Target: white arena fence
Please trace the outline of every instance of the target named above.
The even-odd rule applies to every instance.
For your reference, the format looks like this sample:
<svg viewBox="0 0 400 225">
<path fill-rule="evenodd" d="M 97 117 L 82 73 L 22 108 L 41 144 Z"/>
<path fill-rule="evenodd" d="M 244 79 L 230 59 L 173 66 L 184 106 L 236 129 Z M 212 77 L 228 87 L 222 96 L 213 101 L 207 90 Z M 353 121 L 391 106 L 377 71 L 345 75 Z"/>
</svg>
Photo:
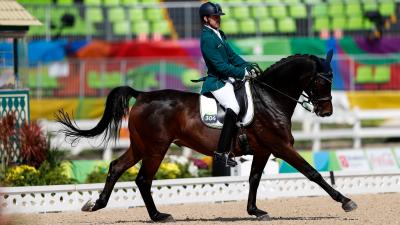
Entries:
<svg viewBox="0 0 400 225">
<path fill-rule="evenodd" d="M 105 184 L 82 184 L 78 185 L 66 185 L 44 186 L 0 188 L 0 202 L 1 210 L 6 213 L 32 213 L 78 211 L 89 200 L 96 200 Z M 153 182 L 152 195 L 156 204 L 180 204 L 184 203 L 217 202 L 246 200 L 248 196 L 248 177 L 210 177 L 206 178 L 176 179 L 172 180 L 157 180 Z M 400 192 L 400 171 L 395 172 L 339 172 L 335 174 L 336 188 L 344 194 L 348 195 L 376 193 Z M 269 199 L 283 197 L 314 196 L 328 196 L 325 191 L 299 173 L 263 176 L 258 191 L 258 199 Z M 130 208 L 144 205 L 138 189 L 134 182 L 121 182 L 116 184 L 106 208 Z M 330 181 L 329 173 L 321 173 L 328 183 Z"/>
</svg>

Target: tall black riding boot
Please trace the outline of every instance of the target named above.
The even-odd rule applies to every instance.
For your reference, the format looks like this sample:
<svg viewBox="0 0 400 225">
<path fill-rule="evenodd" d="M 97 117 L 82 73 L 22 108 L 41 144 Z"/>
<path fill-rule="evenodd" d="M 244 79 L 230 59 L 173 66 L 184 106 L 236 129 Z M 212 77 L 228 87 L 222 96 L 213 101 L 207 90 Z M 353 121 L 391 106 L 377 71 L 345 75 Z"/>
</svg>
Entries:
<svg viewBox="0 0 400 225">
<path fill-rule="evenodd" d="M 224 123 L 219 140 L 217 152 L 214 152 L 214 158 L 215 160 L 219 160 L 225 162 L 226 166 L 230 166 L 233 167 L 237 165 L 237 162 L 230 158 L 228 153 L 229 153 L 231 146 L 233 135 L 236 127 L 237 117 L 236 113 L 232 110 L 228 108 L 225 115 L 224 122 Z"/>
</svg>

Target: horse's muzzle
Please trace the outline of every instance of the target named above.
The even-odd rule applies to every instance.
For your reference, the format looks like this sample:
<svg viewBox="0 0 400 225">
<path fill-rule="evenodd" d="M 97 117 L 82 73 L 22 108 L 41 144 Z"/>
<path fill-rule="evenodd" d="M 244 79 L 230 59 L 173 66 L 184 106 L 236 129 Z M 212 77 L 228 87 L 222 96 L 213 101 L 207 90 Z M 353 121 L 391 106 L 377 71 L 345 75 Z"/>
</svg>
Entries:
<svg viewBox="0 0 400 225">
<path fill-rule="evenodd" d="M 323 101 L 325 102 L 320 102 L 317 106 L 315 110 L 315 112 L 318 116 L 323 117 L 327 117 L 332 115 L 333 111 L 333 109 L 331 101 Z"/>
</svg>

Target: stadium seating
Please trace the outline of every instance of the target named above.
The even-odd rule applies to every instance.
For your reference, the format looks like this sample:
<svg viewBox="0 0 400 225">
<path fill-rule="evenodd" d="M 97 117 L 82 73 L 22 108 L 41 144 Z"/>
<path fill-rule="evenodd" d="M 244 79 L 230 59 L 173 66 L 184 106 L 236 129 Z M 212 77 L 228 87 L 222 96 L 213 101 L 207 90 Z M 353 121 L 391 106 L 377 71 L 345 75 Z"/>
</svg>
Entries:
<svg viewBox="0 0 400 225">
<path fill-rule="evenodd" d="M 46 89 L 54 89 L 58 87 L 58 83 L 56 78 L 55 77 L 51 77 L 46 73 L 42 74 L 30 73 L 28 76 L 28 87 L 30 88 L 37 89 L 35 88 Z"/>
<path fill-rule="evenodd" d="M 43 35 L 54 33 L 53 29 L 50 32 L 50 22 L 57 27 L 59 26 L 61 17 L 66 13 L 72 14 L 75 18 L 75 26 L 63 29 L 62 35 L 93 35 L 104 34 L 103 31 L 110 27 L 113 35 L 120 36 L 125 36 L 132 33 L 133 35 L 150 34 L 158 34 L 168 36 L 172 34 L 173 28 L 165 17 L 166 14 L 164 9 L 159 7 L 134 7 L 135 4 L 142 3 L 159 5 L 159 0 L 82 0 L 83 5 L 75 4 L 75 0 L 56 0 L 54 5 L 52 0 L 40 0 L 32 2 L 31 0 L 17 0 L 23 4 L 27 4 L 27 9 L 36 17 L 43 22 L 45 26 L 39 27 L 32 27 L 28 35 Z M 46 16 L 49 12 L 51 16 Z"/>
<path fill-rule="evenodd" d="M 359 31 L 371 29 L 374 25 L 363 16 L 366 11 L 377 10 L 384 16 L 388 17 L 396 13 L 396 2 L 391 0 L 221 0 L 220 2 L 226 14 L 223 18 L 223 28 L 226 33 L 231 35 L 270 34 L 295 34 L 300 30 L 297 26 L 313 26 L 308 29 L 316 32 L 340 30 L 346 31 Z M 57 24 L 63 13 L 68 12 L 75 16 L 77 23 L 73 28 L 65 29 L 65 34 L 78 35 L 92 34 L 96 35 L 110 26 L 113 35 L 124 36 L 132 33 L 133 35 L 158 33 L 164 36 L 170 36 L 174 30 L 174 24 L 168 20 L 168 14 L 159 4 L 159 0 L 81 0 L 85 7 L 81 9 L 74 5 L 74 0 L 55 0 L 51 8 L 51 24 Z M 48 20 L 44 6 L 52 4 L 53 0 L 37 0 L 33 5 L 31 0 L 17 0 L 23 4 L 27 4 L 30 12 L 42 21 Z M 29 34 L 34 35 L 46 35 L 46 28 L 32 28 Z M 135 7 L 135 4 L 156 4 L 156 7 Z M 230 3 L 250 3 L 239 6 L 227 4 Z M 309 24 L 308 8 L 309 6 L 312 24 Z M 259 4 L 265 3 L 267 5 L 250 5 L 254 3 Z M 45 24 L 45 27 L 50 27 L 50 24 Z M 57 5 L 65 7 L 59 9 Z"/>
<path fill-rule="evenodd" d="M 390 82 L 391 76 L 390 66 L 388 65 L 371 66 L 365 65 L 363 65 L 358 67 L 356 75 L 356 83 L 361 84 L 382 84 Z"/>
</svg>

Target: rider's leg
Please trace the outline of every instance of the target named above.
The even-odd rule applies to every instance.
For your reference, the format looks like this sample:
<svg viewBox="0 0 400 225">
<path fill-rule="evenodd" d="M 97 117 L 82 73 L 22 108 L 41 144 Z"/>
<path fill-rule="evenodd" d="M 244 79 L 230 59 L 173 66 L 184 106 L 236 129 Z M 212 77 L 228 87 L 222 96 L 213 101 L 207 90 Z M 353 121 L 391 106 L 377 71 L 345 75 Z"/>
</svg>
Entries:
<svg viewBox="0 0 400 225">
<path fill-rule="evenodd" d="M 237 116 L 240 110 L 239 106 L 235 97 L 233 86 L 231 83 L 226 83 L 224 87 L 212 92 L 214 96 L 223 107 L 226 108 L 226 112 L 223 126 L 218 144 L 217 152 L 214 152 L 214 157 L 216 160 L 220 160 L 225 162 L 227 166 L 235 166 L 238 164 L 234 160 L 230 159 L 228 154 L 230 150 L 234 133 L 236 128 Z"/>
</svg>

